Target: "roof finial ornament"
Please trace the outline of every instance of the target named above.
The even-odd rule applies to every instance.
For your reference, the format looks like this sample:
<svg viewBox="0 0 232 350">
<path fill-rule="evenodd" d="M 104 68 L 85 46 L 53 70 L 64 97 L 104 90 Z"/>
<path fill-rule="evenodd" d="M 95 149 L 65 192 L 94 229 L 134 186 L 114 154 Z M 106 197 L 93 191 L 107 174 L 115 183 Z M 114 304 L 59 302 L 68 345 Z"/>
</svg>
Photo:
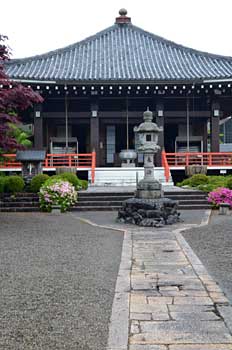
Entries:
<svg viewBox="0 0 232 350">
<path fill-rule="evenodd" d="M 125 8 L 121 8 L 119 11 L 119 15 L 122 16 L 126 16 L 127 14 L 127 10 Z"/>
<path fill-rule="evenodd" d="M 127 17 L 127 10 L 125 8 L 121 8 L 119 11 L 119 14 L 120 16 L 116 18 L 116 22 L 114 23 L 119 24 L 126 24 L 131 23 L 131 18 L 129 17 Z"/>
</svg>

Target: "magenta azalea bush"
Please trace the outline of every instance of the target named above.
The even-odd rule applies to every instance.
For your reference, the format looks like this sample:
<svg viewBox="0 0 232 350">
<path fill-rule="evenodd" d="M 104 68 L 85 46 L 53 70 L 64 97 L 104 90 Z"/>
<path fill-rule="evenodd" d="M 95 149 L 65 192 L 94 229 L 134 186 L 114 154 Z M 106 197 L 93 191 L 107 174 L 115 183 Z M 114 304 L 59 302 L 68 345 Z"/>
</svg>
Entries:
<svg viewBox="0 0 232 350">
<path fill-rule="evenodd" d="M 60 179 L 49 179 L 44 183 L 40 189 L 39 196 L 40 207 L 43 211 L 50 212 L 52 211 L 52 206 L 56 205 L 60 206 L 60 212 L 66 212 L 70 206 L 76 203 L 77 199 L 77 193 L 73 185 L 68 182 L 69 181 L 64 181 Z"/>
<path fill-rule="evenodd" d="M 218 207 L 221 203 L 227 203 L 231 206 L 229 207 L 232 208 L 232 190 L 231 190 L 227 188 L 217 188 L 216 190 L 209 193 L 208 196 L 208 202 L 212 204 L 214 207 Z"/>
</svg>

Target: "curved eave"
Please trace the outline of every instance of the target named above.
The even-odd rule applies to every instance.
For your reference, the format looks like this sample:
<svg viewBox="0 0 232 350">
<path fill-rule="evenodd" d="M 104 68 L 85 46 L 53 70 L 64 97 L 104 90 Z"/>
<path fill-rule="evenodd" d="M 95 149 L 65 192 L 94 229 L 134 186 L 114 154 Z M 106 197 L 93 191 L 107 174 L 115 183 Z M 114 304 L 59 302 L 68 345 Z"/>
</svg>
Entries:
<svg viewBox="0 0 232 350">
<path fill-rule="evenodd" d="M 69 83 L 99 83 L 103 84 L 108 82 L 113 83 L 162 83 L 196 81 L 201 81 L 213 79 L 232 79 L 232 58 L 202 52 L 179 45 L 147 32 L 135 26 L 129 24 L 127 25 L 115 25 L 95 35 L 80 42 L 58 50 L 52 51 L 46 54 L 18 60 L 13 60 L 6 65 L 6 71 L 9 76 L 14 79 L 43 81 L 41 80 Z"/>
</svg>

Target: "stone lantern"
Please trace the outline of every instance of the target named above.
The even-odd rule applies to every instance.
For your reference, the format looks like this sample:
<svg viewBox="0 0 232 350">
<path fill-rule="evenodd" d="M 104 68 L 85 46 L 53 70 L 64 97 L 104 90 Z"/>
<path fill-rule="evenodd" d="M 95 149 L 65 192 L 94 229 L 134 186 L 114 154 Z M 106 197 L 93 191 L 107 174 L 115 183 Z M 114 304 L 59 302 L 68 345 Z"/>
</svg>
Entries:
<svg viewBox="0 0 232 350">
<path fill-rule="evenodd" d="M 139 198 L 152 199 L 161 197 L 161 184 L 155 179 L 154 174 L 154 155 L 161 147 L 157 145 L 158 141 L 158 134 L 164 130 L 158 127 L 156 123 L 152 122 L 153 118 L 153 113 L 149 109 L 143 113 L 144 122 L 139 125 L 139 126 L 134 128 L 134 132 L 139 135 L 139 141 L 138 152 L 144 154 L 144 178 L 139 182 L 137 186 L 136 197 Z"/>
<path fill-rule="evenodd" d="M 161 197 L 161 184 L 154 178 L 154 154 L 161 148 L 157 145 L 158 141 L 158 133 L 164 130 L 160 129 L 156 124 L 152 122 L 153 114 L 151 111 L 147 110 L 144 114 L 144 122 L 137 127 L 134 128 L 134 132 L 138 134 L 139 141 L 138 152 L 143 153 L 144 155 L 144 178 L 138 183 L 135 198 L 129 198 L 122 203 L 122 208 L 119 209 L 117 221 L 124 223 L 128 223 L 146 227 L 161 227 L 179 222 L 181 222 L 180 215 L 177 211 L 178 205 L 178 201 L 175 201 L 169 198 Z"/>
<path fill-rule="evenodd" d="M 23 151 L 17 151 L 16 158 L 16 160 L 21 162 L 22 164 L 22 175 L 26 183 L 29 183 L 34 176 L 38 174 L 42 173 L 42 164 L 45 159 L 47 153 L 43 150 L 25 150 Z"/>
</svg>

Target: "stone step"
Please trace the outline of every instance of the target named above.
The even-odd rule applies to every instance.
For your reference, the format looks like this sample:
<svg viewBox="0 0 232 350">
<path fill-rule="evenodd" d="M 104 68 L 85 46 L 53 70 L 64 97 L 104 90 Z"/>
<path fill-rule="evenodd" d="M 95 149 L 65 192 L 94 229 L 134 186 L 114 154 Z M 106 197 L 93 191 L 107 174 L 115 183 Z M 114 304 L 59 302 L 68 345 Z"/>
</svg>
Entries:
<svg viewBox="0 0 232 350">
<path fill-rule="evenodd" d="M 106 200 L 100 199 L 99 201 L 96 197 L 94 200 L 79 200 L 76 205 L 79 206 L 104 206 L 109 205 L 107 206 L 121 205 L 125 199 L 118 199 L 120 198 L 115 199 L 111 198 L 107 198 Z M 177 200 L 179 204 L 179 205 L 186 204 L 192 205 L 193 204 L 208 204 L 207 200 L 203 198 L 204 199 L 185 199 Z"/>
<path fill-rule="evenodd" d="M 82 202 L 78 202 L 74 205 L 77 206 L 100 206 L 98 207 L 103 206 L 107 207 L 116 206 L 121 206 L 123 201 L 119 200 L 118 201 L 114 200 L 110 200 L 106 201 L 96 201 Z"/>
<path fill-rule="evenodd" d="M 86 206 L 80 205 L 82 206 L 75 206 L 69 209 L 72 211 L 117 211 L 122 207 L 120 206 Z M 181 205 L 178 207 L 178 211 L 181 210 L 193 210 L 210 209 L 211 207 L 212 206 L 205 204 L 195 204 L 191 205 Z"/>
<path fill-rule="evenodd" d="M 5 198 L 0 198 L 0 201 L 7 202 L 5 203 L 10 202 L 14 203 L 18 202 L 16 203 L 25 202 L 32 202 L 36 203 L 40 200 L 39 199 L 38 197 L 18 197 L 14 198 L 8 197 L 3 197 Z"/>
<path fill-rule="evenodd" d="M 211 209 L 212 207 L 210 205 L 206 204 L 200 204 L 186 205 L 182 205 L 184 204 L 178 206 L 178 210 L 196 210 L 207 209 Z"/>
<path fill-rule="evenodd" d="M 207 201 L 207 197 L 205 196 L 172 196 L 168 195 L 170 196 L 166 196 L 164 197 L 179 201 L 184 200 L 189 200 L 187 201 L 194 200 L 202 200 Z"/>
<path fill-rule="evenodd" d="M 78 201 L 82 203 L 86 202 L 99 201 L 115 201 L 115 200 L 119 201 L 123 201 L 130 198 L 134 197 L 134 195 L 126 196 L 114 196 L 108 195 L 110 196 L 99 196 L 79 197 L 78 195 Z"/>
<path fill-rule="evenodd" d="M 200 204 L 204 204 L 209 205 L 208 201 L 204 199 L 196 199 L 198 200 L 190 199 L 185 199 L 183 200 L 178 200 L 180 206 L 181 205 L 187 205 Z"/>
<path fill-rule="evenodd" d="M 19 202 L 14 202 L 16 201 L 10 202 L 1 202 L 0 200 L 0 207 L 38 207 L 39 205 L 39 203 L 37 202 L 32 202 L 28 201 L 22 202 L 23 201 Z"/>
<path fill-rule="evenodd" d="M 106 192 L 78 192 L 78 198 L 82 198 L 97 197 L 119 197 L 117 196 L 124 197 L 130 197 L 134 196 L 134 192 L 108 192 L 108 194 L 106 190 Z"/>
<path fill-rule="evenodd" d="M 38 198 L 38 195 L 35 193 L 19 192 L 21 193 L 17 193 L 13 195 L 12 193 L 5 193 L 1 195 L 0 196 L 1 197 L 2 197 L 6 198 L 11 197 L 13 196 L 18 198 L 19 197 L 24 197 L 28 198 L 29 197 Z"/>
<path fill-rule="evenodd" d="M 126 199 L 134 197 L 134 194 L 133 194 L 126 196 L 122 196 L 119 194 L 117 195 L 110 195 L 100 196 L 96 195 L 86 196 L 78 196 L 78 200 L 82 202 L 89 201 L 96 201 L 94 200 L 100 201 L 119 200 L 126 200 Z M 190 196 L 182 195 L 166 195 L 165 193 L 165 197 L 176 200 L 186 200 L 184 199 L 191 200 L 206 200 L 206 198 L 207 198 L 205 194 L 197 195 L 188 195 Z"/>
<path fill-rule="evenodd" d="M 70 208 L 70 211 L 118 211 L 121 207 L 121 205 L 117 206 L 85 206 L 81 205 L 83 206 L 75 206 Z"/>
<path fill-rule="evenodd" d="M 105 167 L 95 168 L 95 180 L 94 185 L 95 187 L 100 186 L 135 186 L 138 178 L 139 182 L 144 176 L 144 167 L 115 167 L 111 168 Z M 164 167 L 155 167 L 154 172 L 154 177 L 161 183 L 166 183 L 164 172 Z M 174 184 L 170 175 L 170 177 L 169 184 Z M 91 172 L 89 172 L 88 176 L 90 181 L 91 176 Z"/>
<path fill-rule="evenodd" d="M 36 212 L 40 211 L 39 207 L 0 207 L 0 212 Z"/>
<path fill-rule="evenodd" d="M 165 196 L 170 195 L 183 195 L 181 196 L 186 195 L 188 196 L 193 195 L 206 195 L 205 193 L 201 191 L 189 190 L 184 191 L 180 191 L 176 190 L 178 191 L 164 191 L 165 195 Z"/>
</svg>

